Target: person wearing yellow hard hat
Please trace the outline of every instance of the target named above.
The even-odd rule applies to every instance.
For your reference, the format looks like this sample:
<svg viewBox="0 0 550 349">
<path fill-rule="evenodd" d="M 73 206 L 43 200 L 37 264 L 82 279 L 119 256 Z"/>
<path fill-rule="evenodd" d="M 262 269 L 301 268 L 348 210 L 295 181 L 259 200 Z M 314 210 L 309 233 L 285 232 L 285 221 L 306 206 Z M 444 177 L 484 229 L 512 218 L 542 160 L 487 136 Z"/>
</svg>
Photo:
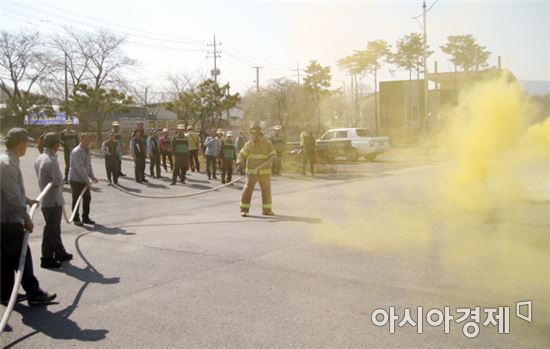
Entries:
<svg viewBox="0 0 550 349">
<path fill-rule="evenodd" d="M 220 154 L 219 158 L 221 159 L 222 165 L 221 169 L 222 173 L 222 177 L 221 182 L 223 184 L 228 183 L 232 181 L 233 165 L 236 158 L 236 149 L 233 140 L 233 136 L 232 131 L 227 131 L 225 138 L 221 141 Z"/>
<path fill-rule="evenodd" d="M 163 169 L 164 167 L 165 172 L 168 172 L 167 167 L 167 158 L 172 172 L 174 167 L 173 163 L 172 150 L 171 141 L 172 143 L 172 137 L 170 136 L 170 132 L 167 127 L 162 130 L 162 134 L 159 139 L 159 143 L 161 151 L 162 163 Z"/>
<path fill-rule="evenodd" d="M 205 151 L 205 155 L 207 163 L 207 167 L 206 171 L 209 180 L 213 179 L 217 179 L 216 170 L 217 172 L 217 160 L 219 156 L 221 139 L 220 141 L 220 132 L 223 136 L 223 131 L 220 129 L 218 129 L 215 135 L 210 135 L 206 138 L 204 143 Z"/>
<path fill-rule="evenodd" d="M 285 138 L 282 133 L 282 128 L 279 124 L 273 128 L 274 133 L 271 137 L 271 142 L 274 148 L 277 153 L 277 159 L 273 162 L 272 166 L 273 176 L 279 176 L 281 172 L 281 165 L 285 150 L 286 142 Z"/>
<path fill-rule="evenodd" d="M 186 175 L 189 152 L 188 151 L 188 139 L 185 134 L 186 128 L 182 123 L 177 126 L 177 134 L 173 137 L 171 142 L 172 146 L 172 153 L 174 157 L 175 161 L 172 177 L 171 185 L 175 185 L 178 175 L 180 176 L 180 180 L 182 184 L 186 184 Z"/>
<path fill-rule="evenodd" d="M 271 144 L 263 134 L 260 125 L 256 121 L 249 130 L 251 138 L 244 146 L 239 153 L 237 164 L 238 168 L 246 167 L 246 182 L 242 193 L 240 207 L 240 213 L 242 217 L 248 217 L 252 195 L 256 183 L 260 184 L 262 199 L 262 211 L 263 215 L 274 215 L 272 208 L 271 181 L 271 162 L 276 160 L 276 152 Z"/>
<path fill-rule="evenodd" d="M 191 125 L 186 128 L 188 132 L 186 136 L 187 136 L 189 144 L 189 162 L 192 172 L 200 172 L 200 164 L 198 156 L 200 143 L 200 137 L 198 133 L 194 131 L 193 127 Z"/>
</svg>

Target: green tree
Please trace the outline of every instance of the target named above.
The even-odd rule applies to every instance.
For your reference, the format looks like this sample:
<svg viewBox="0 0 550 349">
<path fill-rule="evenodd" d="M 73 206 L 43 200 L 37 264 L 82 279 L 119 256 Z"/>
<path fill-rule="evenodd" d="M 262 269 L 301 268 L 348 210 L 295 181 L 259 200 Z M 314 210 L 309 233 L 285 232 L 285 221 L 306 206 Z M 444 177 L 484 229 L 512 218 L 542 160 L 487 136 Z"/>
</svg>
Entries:
<svg viewBox="0 0 550 349">
<path fill-rule="evenodd" d="M 112 89 L 97 88 L 83 84 L 81 84 L 76 87 L 74 94 L 70 96 L 69 102 L 63 106 L 63 110 L 67 112 L 74 112 L 79 118 L 83 125 L 86 132 L 91 128 L 96 131 L 98 142 L 102 140 L 102 132 L 104 121 L 119 112 L 124 112 L 128 111 L 128 105 L 132 103 L 132 98 L 125 95 L 125 93 Z M 90 124 L 95 121 L 95 127 Z"/>
<path fill-rule="evenodd" d="M 339 60 L 337 64 L 348 73 L 351 77 L 351 83 L 350 87 L 352 99 L 354 100 L 354 104 L 352 116 L 352 122 L 355 126 L 357 124 L 359 113 L 358 94 L 359 96 L 358 87 L 358 81 L 357 77 L 363 74 L 366 68 L 366 62 L 361 62 L 358 54 L 354 54 L 345 57 Z"/>
<path fill-rule="evenodd" d="M 470 72 L 474 67 L 477 71 L 481 67 L 487 67 L 487 61 L 491 53 L 485 50 L 485 47 L 478 45 L 473 35 L 469 34 L 468 35 L 448 36 L 447 39 L 447 43 L 441 47 L 442 51 L 446 54 L 450 56 L 450 60 L 455 67 L 455 73 L 459 66 L 465 72 Z"/>
<path fill-rule="evenodd" d="M 357 51 L 352 55 L 342 58 L 339 62 L 340 65 L 349 71 L 354 72 L 359 72 L 360 74 L 371 73 L 374 75 L 375 94 L 375 120 L 377 132 L 379 128 L 378 117 L 378 98 L 377 94 L 378 90 L 378 72 L 385 63 L 391 62 L 392 56 L 391 51 L 391 47 L 385 40 L 374 40 L 372 41 L 368 41 L 366 50 Z"/>
<path fill-rule="evenodd" d="M 230 94 L 229 89 L 229 83 L 221 86 L 211 79 L 206 79 L 197 86 L 196 93 L 200 103 L 200 107 L 198 117 L 203 129 L 219 128 L 223 113 L 236 106 L 240 100 L 240 96 L 238 93 L 234 94 Z"/>
<path fill-rule="evenodd" d="M 175 113 L 178 121 L 183 121 L 187 127 L 191 122 L 194 127 L 201 107 L 200 101 L 193 87 L 188 89 L 178 93 L 175 99 L 171 101 L 163 103 L 166 110 L 171 111 Z"/>
<path fill-rule="evenodd" d="M 190 86 L 177 94 L 176 98 L 172 101 L 163 103 L 166 109 L 177 113 L 178 120 L 182 120 L 187 125 L 191 124 L 194 126 L 199 122 L 202 129 L 218 128 L 220 125 L 223 113 L 236 106 L 240 99 L 239 93 L 229 94 L 229 83 L 221 86 L 211 79 L 206 79 L 201 82 L 195 87 Z"/>
<path fill-rule="evenodd" d="M 412 71 L 416 69 L 417 75 L 417 79 L 419 79 L 420 72 L 424 70 L 423 51 L 423 39 L 421 35 L 417 33 L 412 33 L 399 39 L 396 44 L 396 50 L 392 58 L 392 63 L 398 67 L 408 70 L 409 74 L 409 82 L 408 87 L 409 93 L 407 113 L 410 115 L 411 109 L 411 99 L 412 93 L 411 89 Z M 427 55 L 428 57 L 434 52 L 427 49 Z"/>
<path fill-rule="evenodd" d="M 0 89 L 5 98 L 5 107 L 1 109 L 3 127 L 22 126 L 26 117 L 31 113 L 45 108 L 50 112 L 52 111 L 49 99 L 32 92 L 37 87 L 37 83 L 48 74 L 48 66 L 49 56 L 41 42 L 39 33 L 28 33 L 22 32 L 14 34 L 3 31 L 0 35 Z"/>
<path fill-rule="evenodd" d="M 305 70 L 306 75 L 304 79 L 303 87 L 305 92 L 310 98 L 313 104 L 313 111 L 316 122 L 317 129 L 321 127 L 320 103 L 323 97 L 330 95 L 331 77 L 331 69 L 329 66 L 323 67 L 315 60 L 311 60 L 309 65 Z"/>
<path fill-rule="evenodd" d="M 396 44 L 396 50 L 392 57 L 392 63 L 399 67 L 409 71 L 409 80 L 412 80 L 412 71 L 416 70 L 418 75 L 424 70 L 423 57 L 423 40 L 421 35 L 417 33 L 411 33 L 399 39 Z M 428 46 L 427 53 L 428 58 L 433 53 Z"/>
</svg>

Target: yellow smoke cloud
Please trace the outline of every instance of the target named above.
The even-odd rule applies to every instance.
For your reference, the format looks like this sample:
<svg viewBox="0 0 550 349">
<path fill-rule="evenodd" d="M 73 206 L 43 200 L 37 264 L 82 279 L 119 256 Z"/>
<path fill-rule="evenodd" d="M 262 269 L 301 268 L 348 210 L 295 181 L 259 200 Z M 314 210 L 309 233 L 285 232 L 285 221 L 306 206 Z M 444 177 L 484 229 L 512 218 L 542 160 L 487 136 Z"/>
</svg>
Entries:
<svg viewBox="0 0 550 349">
<path fill-rule="evenodd" d="M 513 169 L 518 163 L 518 147 L 527 130 L 529 119 L 535 108 L 517 83 L 511 82 L 504 76 L 495 80 L 480 82 L 460 96 L 458 105 L 444 117 L 450 122 L 440 137 L 440 144 L 451 152 L 456 160 L 456 165 L 449 173 L 447 178 L 442 184 L 442 190 L 446 195 L 448 200 L 460 209 L 471 211 L 487 211 L 524 196 L 523 188 Z"/>
<path fill-rule="evenodd" d="M 543 122 L 532 124 L 530 118 L 535 114 L 537 107 L 516 82 L 502 77 L 476 83 L 458 97 L 458 105 L 446 113 L 447 124 L 439 138 L 439 144 L 452 155 L 452 161 L 441 166 L 442 172 L 433 171 L 388 177 L 389 184 L 380 178 L 372 182 L 366 181 L 364 188 L 346 193 L 346 199 L 336 205 L 326 217 L 322 225 L 313 227 L 313 240 L 317 243 L 345 248 L 351 251 L 366 251 L 384 254 L 397 252 L 403 256 L 414 254 L 415 258 L 401 257 L 405 268 L 412 269 L 411 263 L 426 258 L 441 267 L 448 277 L 457 279 L 460 285 L 456 292 L 487 303 L 511 304 L 518 300 L 531 299 L 535 302 L 539 316 L 538 325 L 549 326 L 545 316 L 550 316 L 550 279 L 545 277 L 550 260 L 549 210 L 550 196 L 550 117 Z"/>
</svg>

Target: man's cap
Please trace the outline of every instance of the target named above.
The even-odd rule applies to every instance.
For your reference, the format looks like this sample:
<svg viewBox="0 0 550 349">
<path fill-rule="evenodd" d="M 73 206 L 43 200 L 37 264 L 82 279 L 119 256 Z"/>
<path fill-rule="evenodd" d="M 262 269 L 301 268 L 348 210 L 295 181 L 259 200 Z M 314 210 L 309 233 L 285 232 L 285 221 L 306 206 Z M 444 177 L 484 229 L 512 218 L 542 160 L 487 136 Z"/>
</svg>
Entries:
<svg viewBox="0 0 550 349">
<path fill-rule="evenodd" d="M 163 127 L 162 132 L 169 132 L 168 128 L 164 128 Z"/>
<path fill-rule="evenodd" d="M 232 137 L 233 135 L 232 131 L 227 131 L 226 136 L 227 137 Z"/>
<path fill-rule="evenodd" d="M 191 125 L 187 127 L 187 130 L 193 130 L 193 127 Z"/>
<path fill-rule="evenodd" d="M 33 139 L 28 136 L 28 131 L 22 128 L 13 128 L 8 131 L 8 132 L 6 136 L 6 141 L 16 143 L 22 140 L 26 140 L 33 141 Z"/>
<path fill-rule="evenodd" d="M 64 124 L 67 125 L 72 125 L 73 124 L 72 120 L 68 119 L 64 121 Z"/>
<path fill-rule="evenodd" d="M 223 131 L 220 127 L 218 130 L 217 128 L 216 134 L 222 134 L 223 136 Z"/>
<path fill-rule="evenodd" d="M 254 132 L 259 132 L 261 131 L 261 127 L 259 122 L 253 122 L 250 127 L 249 130 L 249 131 Z"/>
<path fill-rule="evenodd" d="M 184 130 L 186 129 L 184 125 L 182 124 L 178 124 L 177 126 L 177 130 Z"/>
<path fill-rule="evenodd" d="M 283 128 L 281 127 L 283 126 L 277 125 L 272 128 L 276 131 L 279 131 Z"/>
<path fill-rule="evenodd" d="M 49 132 L 45 134 L 44 139 L 44 144 L 46 147 L 50 147 L 60 142 L 60 138 L 58 134 L 55 132 Z"/>
<path fill-rule="evenodd" d="M 113 121 L 112 124 L 113 128 L 115 126 L 120 126 L 118 121 Z"/>
</svg>

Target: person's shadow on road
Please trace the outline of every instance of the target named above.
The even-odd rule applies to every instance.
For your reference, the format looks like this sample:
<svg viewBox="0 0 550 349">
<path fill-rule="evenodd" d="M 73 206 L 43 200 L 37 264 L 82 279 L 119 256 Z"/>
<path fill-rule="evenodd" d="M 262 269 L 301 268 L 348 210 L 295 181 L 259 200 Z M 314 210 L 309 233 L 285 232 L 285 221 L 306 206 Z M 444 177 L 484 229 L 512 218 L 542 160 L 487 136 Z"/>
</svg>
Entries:
<svg viewBox="0 0 550 349">
<path fill-rule="evenodd" d="M 46 307 L 34 307 L 20 306 L 18 310 L 21 314 L 23 323 L 35 330 L 24 336 L 5 346 L 4 348 L 11 348 L 37 333 L 42 333 L 51 338 L 68 340 L 72 339 L 80 341 L 91 342 L 99 341 L 105 339 L 109 331 L 105 329 L 81 329 L 76 322 L 68 318 L 67 314 L 68 308 L 57 312 L 52 312 Z"/>
<path fill-rule="evenodd" d="M 117 227 L 108 227 L 100 224 L 96 224 L 92 226 L 87 226 L 85 225 L 82 227 L 90 232 L 99 232 L 104 234 L 113 235 L 118 235 L 116 234 L 125 235 L 135 235 L 135 233 L 131 233 L 124 229 Z"/>
<path fill-rule="evenodd" d="M 267 220 L 272 223 L 283 222 L 300 222 L 310 224 L 318 224 L 322 223 L 322 219 L 318 218 L 307 217 L 293 216 L 281 215 L 269 216 L 249 215 L 248 217 L 250 218 Z"/>
<path fill-rule="evenodd" d="M 84 268 L 80 268 L 71 264 L 68 262 L 63 264 L 63 267 L 60 269 L 50 269 L 55 272 L 60 272 L 72 277 L 81 281 L 90 283 L 109 284 L 115 284 L 120 282 L 120 277 L 115 277 L 107 278 L 92 267 L 88 266 Z"/>
<path fill-rule="evenodd" d="M 87 259 L 83 254 L 80 248 L 79 240 L 91 232 L 87 232 L 78 236 L 75 242 L 76 249 L 82 260 L 86 263 L 86 267 L 81 269 L 66 262 L 62 270 L 52 270 L 64 272 L 68 275 L 72 276 L 84 282 L 77 293 L 72 304 L 57 312 L 52 312 L 46 307 L 27 307 L 21 305 L 17 307 L 21 314 L 23 323 L 28 326 L 34 329 L 34 331 L 24 336 L 5 346 L 5 348 L 11 348 L 31 337 L 38 333 L 42 333 L 54 339 L 72 339 L 80 341 L 91 342 L 103 340 L 109 331 L 105 329 L 83 329 L 79 327 L 77 323 L 69 318 L 76 309 L 87 287 L 90 283 L 113 284 L 120 282 L 120 277 L 106 278 L 100 273 L 95 268 Z"/>
</svg>

